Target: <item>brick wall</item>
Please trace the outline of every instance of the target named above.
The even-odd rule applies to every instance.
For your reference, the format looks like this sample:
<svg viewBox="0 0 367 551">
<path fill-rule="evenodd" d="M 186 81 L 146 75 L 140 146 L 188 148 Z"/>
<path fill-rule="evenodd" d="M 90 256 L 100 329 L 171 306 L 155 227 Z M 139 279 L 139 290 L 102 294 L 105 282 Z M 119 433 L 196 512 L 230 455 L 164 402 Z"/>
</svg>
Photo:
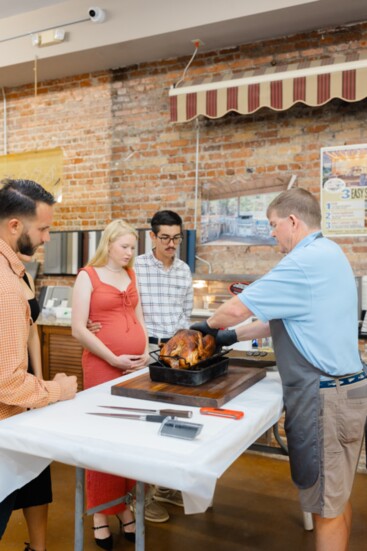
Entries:
<svg viewBox="0 0 367 551">
<path fill-rule="evenodd" d="M 107 72 L 90 75 L 80 75 L 56 81 L 39 84 L 36 97 L 32 85 L 5 91 L 7 112 L 7 141 L 8 153 L 48 149 L 61 146 L 64 156 L 64 177 L 62 202 L 56 206 L 53 230 L 68 230 L 92 229 L 104 227 L 111 219 L 111 202 L 110 177 L 112 122 L 110 96 L 110 76 Z M 74 280 L 70 278 L 49 278 L 44 282 L 51 285 L 56 283 L 70 285 Z M 37 256 L 40 261 L 43 257 L 43 252 L 41 248 Z M 3 136 L 0 136 L 0 152 L 3 148 Z M 43 283 L 41 278 L 37 284 Z"/>
<path fill-rule="evenodd" d="M 6 90 L 8 127 L 7 136 L 9 153 L 61 147 L 64 153 L 64 173 L 63 200 L 56 210 L 54 229 L 101 229 L 113 218 L 122 217 L 139 227 L 146 226 L 151 215 L 160 208 L 172 208 L 181 214 L 188 229 L 195 226 L 195 175 L 196 121 L 174 125 L 169 122 L 168 88 L 180 78 L 189 58 L 180 58 L 92 74 L 81 75 L 39 84 L 36 98 L 32 85 Z M 248 117 L 230 114 L 218 120 L 203 120 L 199 121 L 200 135 L 199 184 L 213 179 L 240 176 L 297 176 L 297 184 L 318 193 L 319 183 L 320 148 L 324 146 L 363 143 L 367 140 L 367 128 L 363 123 L 367 109 L 367 100 L 353 104 L 335 100 L 322 107 L 314 108 L 298 105 L 287 111 L 278 113 L 265 109 Z M 367 23 L 349 27 L 245 45 L 198 55 L 189 70 L 190 78 L 200 75 L 214 75 L 230 71 L 234 74 L 247 68 L 330 56 L 334 54 L 352 52 L 367 47 Z M 273 247 L 220 246 L 199 246 L 198 254 L 212 263 L 214 273 L 263 273 L 273 266 L 281 257 Z M 365 238 L 339 239 L 357 275 L 367 273 L 367 242 Z M 204 264 L 198 264 L 198 270 L 206 271 Z M 0 136 L 0 151 L 3 146 L 3 136 Z M 38 71 L 42 76 L 42 61 Z"/>
<path fill-rule="evenodd" d="M 187 228 L 192 228 L 195 222 L 195 169 L 196 121 L 175 125 L 169 124 L 168 91 L 170 86 L 179 79 L 187 62 L 186 58 L 113 71 L 112 98 L 113 127 L 112 208 L 113 216 L 126 217 L 139 226 L 146 225 L 151 214 L 159 208 L 173 208 L 183 216 Z M 300 104 L 288 111 L 278 113 L 265 109 L 248 117 L 231 114 L 218 120 L 203 120 L 199 121 L 200 139 L 199 184 L 218 178 L 232 178 L 236 176 L 297 176 L 297 184 L 318 193 L 320 177 L 320 148 L 324 146 L 360 143 L 366 142 L 367 133 L 362 121 L 367 108 L 367 101 L 351 104 L 335 100 L 323 107 L 313 109 Z M 331 56 L 338 53 L 354 52 L 367 45 L 367 24 L 325 33 L 319 32 L 233 48 L 201 55 L 195 59 L 189 71 L 190 78 L 231 71 L 234 75 L 241 70 L 258 66 Z M 211 263 L 214 273 L 264 273 L 282 257 L 273 247 L 262 247 L 198 245 L 198 254 Z M 365 238 L 339 240 L 350 260 L 357 276 L 367 272 L 367 242 Z M 136 153 L 127 161 L 123 160 L 132 151 Z M 198 263 L 198 268 L 205 272 L 206 267 Z"/>
</svg>

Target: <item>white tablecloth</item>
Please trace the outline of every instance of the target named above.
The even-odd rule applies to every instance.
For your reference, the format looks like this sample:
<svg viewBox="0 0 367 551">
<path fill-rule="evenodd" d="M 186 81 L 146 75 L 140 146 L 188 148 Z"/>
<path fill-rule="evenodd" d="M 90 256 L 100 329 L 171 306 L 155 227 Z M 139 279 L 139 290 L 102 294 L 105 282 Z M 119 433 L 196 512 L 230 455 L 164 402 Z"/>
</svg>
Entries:
<svg viewBox="0 0 367 551">
<path fill-rule="evenodd" d="M 79 393 L 74 400 L 55 404 L 48 407 L 26 412 L 0 422 L 0 501 L 15 489 L 23 485 L 39 473 L 53 460 L 72 465 L 106 472 L 149 483 L 182 490 L 186 513 L 204 512 L 211 503 L 217 480 L 237 457 L 280 418 L 283 405 L 281 383 L 277 372 L 268 372 L 265 378 L 226 404 L 225 408 L 245 411 L 241 421 L 200 415 L 199 408 L 174 405 L 178 409 L 192 409 L 193 415 L 190 421 L 204 424 L 201 434 L 193 441 L 160 436 L 158 432 L 159 424 L 132 420 L 115 419 L 86 415 L 86 412 L 108 411 L 96 406 L 101 405 L 116 405 L 133 407 L 162 408 L 173 407 L 156 401 L 147 401 L 110 395 L 111 385 L 127 379 L 118 379 Z"/>
</svg>

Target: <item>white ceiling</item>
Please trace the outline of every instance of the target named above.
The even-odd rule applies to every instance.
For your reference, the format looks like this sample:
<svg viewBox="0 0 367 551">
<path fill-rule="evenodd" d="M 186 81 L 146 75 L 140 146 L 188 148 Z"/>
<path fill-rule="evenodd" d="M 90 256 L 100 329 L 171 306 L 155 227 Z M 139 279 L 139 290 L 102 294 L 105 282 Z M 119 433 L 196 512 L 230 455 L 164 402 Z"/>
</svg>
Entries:
<svg viewBox="0 0 367 551">
<path fill-rule="evenodd" d="M 200 38 L 204 43 L 200 51 L 209 51 L 281 36 L 328 27 L 342 26 L 367 19 L 366 0 L 255 0 L 155 0 L 95 0 L 59 0 L 0 0 L 0 87 L 15 86 L 32 82 L 34 78 L 34 63 L 37 56 L 38 80 L 54 79 L 81 73 L 127 66 L 133 64 L 183 56 L 190 56 L 194 50 L 193 39 Z M 37 31 L 61 26 L 66 32 L 66 39 L 63 43 L 39 48 L 32 45 L 30 36 Z M 107 16 L 105 22 L 99 24 L 91 21 L 87 13 L 92 5 L 105 10 Z"/>
<path fill-rule="evenodd" d="M 14 0 L 10 2 L 6 0 L 0 0 L 0 18 L 7 18 L 16 15 L 52 5 L 53 4 L 60 3 L 64 0 Z"/>
</svg>

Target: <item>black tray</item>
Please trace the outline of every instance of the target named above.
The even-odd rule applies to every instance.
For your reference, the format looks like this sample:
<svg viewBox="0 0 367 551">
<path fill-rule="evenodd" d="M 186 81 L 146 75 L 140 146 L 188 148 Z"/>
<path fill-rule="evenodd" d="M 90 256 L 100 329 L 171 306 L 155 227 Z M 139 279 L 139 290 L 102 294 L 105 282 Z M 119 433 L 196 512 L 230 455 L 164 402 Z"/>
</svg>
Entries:
<svg viewBox="0 0 367 551">
<path fill-rule="evenodd" d="M 222 358 L 211 365 L 197 369 L 177 369 L 162 365 L 160 362 L 155 362 L 149 365 L 150 377 L 152 381 L 187 386 L 198 386 L 226 373 L 228 369 L 229 359 L 221 357 Z"/>
<path fill-rule="evenodd" d="M 227 349 L 218 347 L 213 355 L 205 359 L 201 360 L 193 366 L 187 365 L 187 370 L 189 367 L 193 370 L 198 370 L 212 365 L 220 360 L 224 355 L 228 355 L 230 353 L 230 349 Z M 161 351 L 162 350 L 159 349 L 149 352 L 149 355 L 155 360 L 157 364 L 159 364 L 164 367 L 170 367 L 164 361 L 163 359 L 165 356 L 161 356 Z M 186 360 L 182 357 L 177 355 L 172 357 L 176 359 L 181 359 L 185 362 Z M 168 357 L 172 358 L 171 356 L 167 356 Z M 180 369 L 185 369 L 184 367 Z"/>
</svg>

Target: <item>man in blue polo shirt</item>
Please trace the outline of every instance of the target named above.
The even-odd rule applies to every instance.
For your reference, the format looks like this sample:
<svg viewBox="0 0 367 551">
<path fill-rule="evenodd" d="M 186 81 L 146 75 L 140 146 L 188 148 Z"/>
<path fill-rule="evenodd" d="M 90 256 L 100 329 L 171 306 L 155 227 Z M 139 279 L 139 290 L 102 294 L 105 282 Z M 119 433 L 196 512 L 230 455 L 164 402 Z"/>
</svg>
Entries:
<svg viewBox="0 0 367 551">
<path fill-rule="evenodd" d="M 208 321 L 195 324 L 193 328 L 215 335 L 218 344 L 229 345 L 239 340 L 247 340 L 271 335 L 283 386 L 286 416 L 285 427 L 288 443 L 292 478 L 299 490 L 301 504 L 304 511 L 313 513 L 316 531 L 316 551 L 347 551 L 352 515 L 349 499 L 363 439 L 364 426 L 367 414 L 367 377 L 358 352 L 357 292 L 353 272 L 344 254 L 338 245 L 324 237 L 320 231 L 321 215 L 319 203 L 311 193 L 302 189 L 292 189 L 278 195 L 268 207 L 267 214 L 273 234 L 285 256 L 274 269 L 219 308 Z M 233 330 L 219 331 L 215 328 L 232 326 L 254 315 L 260 320 Z"/>
</svg>

